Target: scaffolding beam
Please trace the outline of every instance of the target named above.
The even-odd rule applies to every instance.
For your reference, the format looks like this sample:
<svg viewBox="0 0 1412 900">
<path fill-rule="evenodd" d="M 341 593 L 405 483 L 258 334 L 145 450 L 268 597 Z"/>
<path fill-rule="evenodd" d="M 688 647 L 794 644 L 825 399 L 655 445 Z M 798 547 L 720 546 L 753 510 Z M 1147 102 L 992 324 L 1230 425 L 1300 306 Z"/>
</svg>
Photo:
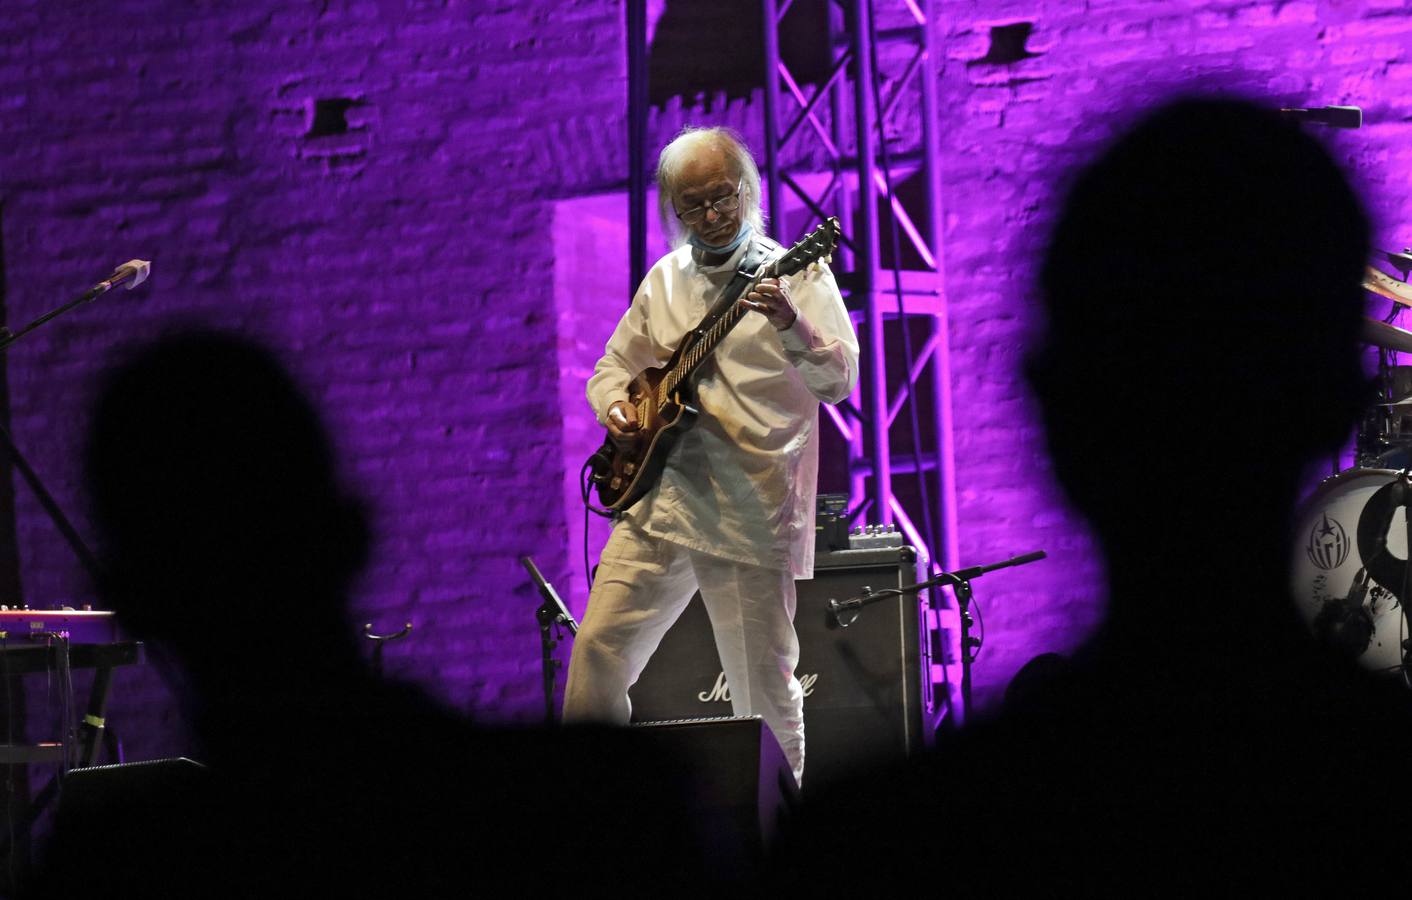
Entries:
<svg viewBox="0 0 1412 900">
<path fill-rule="evenodd" d="M 913 521 L 932 521 L 928 536 L 935 563 L 950 569 L 958 565 L 950 348 L 942 239 L 936 0 L 830 0 L 828 5 L 831 57 L 821 84 L 803 86 L 780 57 L 781 6 L 778 0 L 762 0 L 766 81 L 764 93 L 765 181 L 769 189 L 769 211 L 777 232 L 787 237 L 812 223 L 786 222 L 790 199 L 815 220 L 836 213 L 844 223 L 848 243 L 839 256 L 839 280 L 865 338 L 862 379 L 853 404 L 864 416 L 832 417 L 850 446 L 852 508 L 867 508 L 870 520 L 883 525 L 894 519 L 893 456 L 909 458 L 905 471 L 918 478 L 933 477 L 938 490 L 928 508 L 909 512 Z M 911 448 L 892 447 L 890 427 L 919 384 L 928 382 L 935 402 L 919 417 L 933 448 L 920 466 L 910 462 Z M 902 353 L 898 338 L 887 339 L 886 322 L 901 317 L 928 321 L 918 357 L 902 382 L 889 392 L 886 361 Z M 884 211 L 923 268 L 892 273 L 891 261 L 882 259 L 879 218 Z M 890 151 L 890 122 L 916 109 L 923 127 L 918 144 Z M 814 139 L 832 171 L 814 172 L 789 167 L 785 160 L 809 156 L 791 151 L 798 142 Z M 919 177 L 924 195 L 916 210 L 895 193 L 903 177 Z M 826 188 L 812 195 L 805 187 L 810 175 L 829 175 Z M 885 26 L 873 17 L 891 13 Z"/>
<path fill-rule="evenodd" d="M 938 92 L 939 60 L 936 15 L 938 0 L 828 0 L 830 60 L 819 85 L 803 84 L 780 58 L 781 9 L 777 0 L 761 0 L 765 28 L 765 178 L 775 230 L 787 239 L 814 223 L 787 221 L 790 200 L 810 219 L 838 215 L 847 237 L 838 254 L 837 276 L 855 323 L 865 336 L 860 383 L 849 405 L 832 410 L 825 420 L 833 423 L 849 448 L 850 516 L 876 524 L 899 523 L 910 539 L 928 545 L 932 570 L 959 568 L 950 341 L 944 264 Z M 917 411 L 918 440 L 931 445 L 918 455 L 909 444 L 894 451 L 892 436 L 897 418 L 916 400 L 918 384 L 927 384 L 934 402 Z M 903 356 L 911 324 L 926 322 L 911 361 L 889 394 L 887 360 Z M 882 256 L 881 219 L 894 234 L 893 248 L 900 258 L 904 244 L 922 267 L 902 272 Z M 923 123 L 919 142 L 893 150 L 894 122 L 910 112 Z M 893 475 L 915 480 L 917 498 L 912 509 L 895 493 Z M 911 207 L 897 192 L 904 177 L 920 179 L 922 198 Z M 954 723 L 960 723 L 965 712 L 953 690 L 946 705 Z M 827 160 L 827 171 L 814 163 L 789 165 L 788 159 Z M 794 145 L 814 140 L 812 154 Z"/>
</svg>

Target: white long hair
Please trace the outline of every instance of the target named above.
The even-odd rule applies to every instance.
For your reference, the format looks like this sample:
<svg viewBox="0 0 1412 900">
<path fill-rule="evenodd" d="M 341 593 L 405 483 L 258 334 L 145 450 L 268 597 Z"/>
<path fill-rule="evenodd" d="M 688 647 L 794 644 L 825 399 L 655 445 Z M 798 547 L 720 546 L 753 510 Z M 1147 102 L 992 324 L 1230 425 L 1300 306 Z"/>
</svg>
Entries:
<svg viewBox="0 0 1412 900">
<path fill-rule="evenodd" d="M 724 153 L 732 174 L 741 179 L 742 220 L 750 224 L 758 235 L 765 236 L 765 222 L 761 207 L 760 175 L 755 160 L 741 138 L 734 130 L 723 127 L 701 127 L 687 126 L 661 151 L 656 171 L 659 210 L 664 234 L 669 235 L 673 247 L 679 247 L 686 242 L 690 232 L 677 217 L 672 203 L 678 189 L 681 171 L 697 151 L 708 148 L 719 149 Z"/>
</svg>

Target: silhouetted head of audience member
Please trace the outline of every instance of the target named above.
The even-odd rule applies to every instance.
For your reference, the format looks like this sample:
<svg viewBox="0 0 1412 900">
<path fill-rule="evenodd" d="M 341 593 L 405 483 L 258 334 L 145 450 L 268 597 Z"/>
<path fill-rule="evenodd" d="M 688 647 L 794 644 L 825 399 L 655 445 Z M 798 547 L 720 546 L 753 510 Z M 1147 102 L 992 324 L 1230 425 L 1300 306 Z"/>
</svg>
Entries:
<svg viewBox="0 0 1412 900">
<path fill-rule="evenodd" d="M 70 897 L 91 889 L 102 895 L 178 896 L 197 890 L 211 896 L 450 896 L 494 888 L 515 876 L 554 895 L 576 890 L 644 895 L 687 869 L 690 891 L 708 875 L 670 756 L 623 730 L 478 730 L 416 688 L 371 679 L 343 617 L 345 592 L 369 549 L 364 515 L 338 486 L 330 441 L 311 406 L 273 355 L 237 337 L 192 332 L 160 340 L 114 370 L 101 387 L 86 450 L 86 474 L 108 574 L 106 593 L 129 630 L 170 650 L 184 675 L 207 773 L 176 781 L 163 777 L 115 779 L 66 819 L 51 845 L 35 897 Z M 625 867 L 623 846 L 643 854 Z M 91 871 L 106 873 L 95 887 Z"/>
<path fill-rule="evenodd" d="M 92 417 L 85 458 L 86 478 L 109 580 L 104 591 L 124 624 L 136 637 L 160 640 L 190 668 L 226 664 L 229 653 L 271 651 L 294 642 L 322 648 L 346 633 L 343 604 L 348 584 L 365 560 L 369 538 L 363 512 L 337 486 L 330 443 L 320 420 L 285 369 L 270 353 L 245 340 L 221 333 L 184 333 L 159 340 L 113 370 L 101 386 Z"/>
<path fill-rule="evenodd" d="M 1062 715 L 1067 710 L 1064 694 L 1072 689 L 1073 664 L 1066 656 L 1053 652 L 1046 652 L 1033 657 L 1020 668 L 1008 683 L 1003 696 L 1002 713 L 1008 716 L 1038 719 Z"/>
<path fill-rule="evenodd" d="M 1028 379 L 1040 399 L 1057 476 L 1108 545 L 1149 538 L 1151 529 L 1200 529 L 1192 518 L 1171 511 L 1205 504 L 1212 528 L 1231 511 L 1209 505 L 1223 498 L 1250 506 L 1239 512 L 1261 522 L 1284 517 L 1303 467 L 1347 438 L 1367 391 L 1358 342 L 1362 303 L 1359 285 L 1369 243 L 1366 217 L 1348 181 L 1323 147 L 1300 127 L 1259 106 L 1233 99 L 1185 99 L 1167 105 L 1135 125 L 1078 175 L 1057 218 L 1039 279 L 1048 328 L 1029 360 Z M 1192 533 L 1191 553 L 1212 549 L 1210 534 Z"/>
</svg>

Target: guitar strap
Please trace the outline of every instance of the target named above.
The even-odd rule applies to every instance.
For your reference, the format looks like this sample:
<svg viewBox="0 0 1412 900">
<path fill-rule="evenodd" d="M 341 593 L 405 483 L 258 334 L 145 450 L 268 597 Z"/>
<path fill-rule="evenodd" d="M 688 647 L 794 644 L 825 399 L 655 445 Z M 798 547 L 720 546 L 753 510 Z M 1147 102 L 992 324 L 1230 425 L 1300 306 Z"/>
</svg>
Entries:
<svg viewBox="0 0 1412 900">
<path fill-rule="evenodd" d="M 688 340 L 694 341 L 697 335 L 708 330 L 732 308 L 750 284 L 761 267 L 772 257 L 781 254 L 783 250 L 771 242 L 752 235 L 751 241 L 737 266 L 735 274 L 722 290 L 718 298 L 696 329 L 689 333 Z M 690 379 L 693 384 L 700 376 L 702 370 L 698 370 Z"/>
<path fill-rule="evenodd" d="M 752 235 L 749 245 L 739 264 L 733 277 L 728 283 L 702 323 L 703 330 L 713 324 L 735 304 L 760 268 L 778 249 L 756 235 Z"/>
</svg>

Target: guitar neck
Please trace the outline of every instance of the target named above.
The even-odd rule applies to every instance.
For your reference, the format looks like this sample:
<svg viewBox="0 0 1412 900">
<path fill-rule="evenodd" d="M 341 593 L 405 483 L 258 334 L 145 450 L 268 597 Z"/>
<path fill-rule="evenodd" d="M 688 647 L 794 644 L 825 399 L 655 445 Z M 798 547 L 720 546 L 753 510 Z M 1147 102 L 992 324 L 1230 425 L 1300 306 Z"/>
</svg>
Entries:
<svg viewBox="0 0 1412 900">
<path fill-rule="evenodd" d="M 748 311 L 734 301 L 753 290 L 760 280 L 774 275 L 775 265 L 771 264 L 762 267 L 747 285 L 735 296 L 727 309 L 708 325 L 709 317 L 697 326 L 690 334 L 696 336 L 695 340 L 687 346 L 676 363 L 663 378 L 660 384 L 658 399 L 659 406 L 664 403 L 673 391 L 690 377 L 696 370 L 714 351 L 716 347 L 744 317 Z"/>
</svg>

